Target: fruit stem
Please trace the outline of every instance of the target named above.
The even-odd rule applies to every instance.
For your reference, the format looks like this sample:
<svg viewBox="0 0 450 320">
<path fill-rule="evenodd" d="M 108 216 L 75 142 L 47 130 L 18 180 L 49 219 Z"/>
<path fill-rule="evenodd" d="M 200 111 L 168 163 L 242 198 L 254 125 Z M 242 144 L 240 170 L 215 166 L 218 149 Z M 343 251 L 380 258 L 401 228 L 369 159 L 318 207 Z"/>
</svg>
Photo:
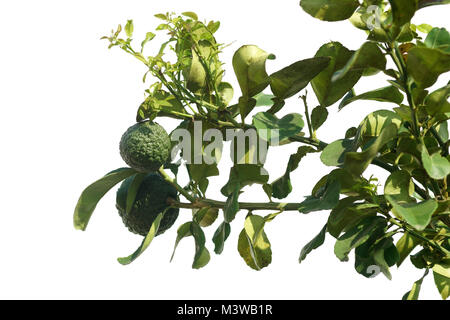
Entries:
<svg viewBox="0 0 450 320">
<path fill-rule="evenodd" d="M 176 180 L 171 177 L 164 171 L 163 166 L 158 171 L 160 174 L 164 179 L 166 181 L 175 187 L 179 193 L 183 195 L 186 199 L 192 203 L 196 203 L 196 199 L 186 190 L 179 185 L 176 181 Z"/>
</svg>

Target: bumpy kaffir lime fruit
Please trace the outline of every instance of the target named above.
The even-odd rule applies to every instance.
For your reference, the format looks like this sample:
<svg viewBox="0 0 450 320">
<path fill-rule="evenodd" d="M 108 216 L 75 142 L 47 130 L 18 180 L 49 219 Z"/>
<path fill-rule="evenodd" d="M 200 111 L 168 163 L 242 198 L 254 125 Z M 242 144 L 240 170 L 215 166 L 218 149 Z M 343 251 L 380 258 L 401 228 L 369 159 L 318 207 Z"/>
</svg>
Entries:
<svg viewBox="0 0 450 320">
<path fill-rule="evenodd" d="M 130 212 L 126 213 L 126 206 L 128 191 L 133 181 L 134 177 L 127 178 L 121 185 L 117 192 L 116 199 L 116 206 L 125 225 L 131 232 L 141 235 L 146 236 L 155 218 L 168 207 L 167 202 L 167 198 L 177 199 L 177 190 L 156 173 L 149 173 L 144 178 L 138 189 L 134 203 Z M 157 235 L 161 234 L 172 226 L 177 218 L 179 213 L 179 208 L 170 208 L 164 215 L 161 221 Z"/>
<path fill-rule="evenodd" d="M 124 161 L 132 168 L 140 172 L 148 172 L 157 171 L 169 158 L 171 146 L 171 142 L 168 133 L 159 124 L 149 121 L 138 123 L 130 127 L 123 135 L 120 142 L 120 153 Z"/>
</svg>

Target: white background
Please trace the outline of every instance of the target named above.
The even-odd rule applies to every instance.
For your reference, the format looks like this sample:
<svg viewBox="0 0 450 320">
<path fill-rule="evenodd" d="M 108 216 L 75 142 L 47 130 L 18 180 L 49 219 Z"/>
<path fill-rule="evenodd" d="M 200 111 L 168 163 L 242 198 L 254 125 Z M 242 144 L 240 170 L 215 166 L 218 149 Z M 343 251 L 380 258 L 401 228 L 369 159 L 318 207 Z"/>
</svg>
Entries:
<svg viewBox="0 0 450 320">
<path fill-rule="evenodd" d="M 124 166 L 118 151 L 118 143 L 122 134 L 134 122 L 136 109 L 143 99 L 146 86 L 141 80 L 145 68 L 140 62 L 118 49 L 107 50 L 107 43 L 98 39 L 128 19 L 134 19 L 137 43 L 160 22 L 153 14 L 170 11 L 196 11 L 202 19 L 222 21 L 217 36 L 219 42 L 232 44 L 222 56 L 228 71 L 225 79 L 235 85 L 235 99 L 240 93 L 231 68 L 231 55 L 243 44 L 255 44 L 278 57 L 267 63 L 268 72 L 273 72 L 298 60 L 312 57 L 322 44 L 330 40 L 340 41 L 350 49 L 357 49 L 366 35 L 346 22 L 328 23 L 313 19 L 301 10 L 297 0 L 269 1 L 258 0 L 200 1 L 80 1 L 3 1 L 0 7 L 1 46 L 0 57 L 1 208 L 0 213 L 0 298 L 227 299 L 399 299 L 422 274 L 407 262 L 398 271 L 393 267 L 393 282 L 383 278 L 367 279 L 354 272 L 353 261 L 341 264 L 333 254 L 334 239 L 328 237 L 325 246 L 314 252 L 300 266 L 297 261 L 302 246 L 318 233 L 327 219 L 328 212 L 318 212 L 307 215 L 291 212 L 284 213 L 266 227 L 273 251 L 273 264 L 259 273 L 248 268 L 237 252 L 237 236 L 242 228 L 244 212 L 232 223 L 232 233 L 221 256 L 213 255 L 208 266 L 200 270 L 191 270 L 194 247 L 192 238 L 182 240 L 173 263 L 169 262 L 178 224 L 189 220 L 190 211 L 183 211 L 174 228 L 155 240 L 144 254 L 130 266 L 121 266 L 115 258 L 129 254 L 137 248 L 142 239 L 124 228 L 114 206 L 115 191 L 111 191 L 99 204 L 85 233 L 72 227 L 72 214 L 79 195 L 86 186 L 111 170 Z M 357 125 L 370 111 L 393 106 L 371 102 L 357 102 L 336 113 L 336 106 L 330 108 L 329 122 L 319 132 L 319 138 L 329 142 L 343 137 L 346 128 Z M 315 181 L 331 169 L 322 166 L 317 156 L 309 156 L 292 176 L 295 190 L 287 200 L 298 202 L 308 195 Z M 297 145 L 288 145 L 270 153 L 266 167 L 274 180 L 283 173 L 289 155 L 296 150 Z M 427 22 L 440 27 L 448 27 L 448 7 L 437 6 L 419 11 L 414 19 L 417 24 Z M 210 198 L 223 199 L 218 190 L 226 182 L 230 162 L 225 155 L 221 164 L 222 176 L 211 180 Z M 383 75 L 364 79 L 356 88 L 357 92 L 384 86 Z M 266 197 L 259 186 L 248 187 L 240 200 L 265 201 Z M 424 284 L 421 298 L 440 298 L 430 276 Z M 297 98 L 291 98 L 285 112 L 302 112 L 303 108 Z M 207 230 L 209 250 L 214 249 L 210 240 L 220 220 Z M 385 172 L 370 168 L 365 176 L 375 173 L 384 182 Z M 175 121 L 158 120 L 169 129 L 174 127 Z M 310 105 L 316 103 L 310 89 Z M 149 54 L 158 49 L 149 45 Z"/>
</svg>

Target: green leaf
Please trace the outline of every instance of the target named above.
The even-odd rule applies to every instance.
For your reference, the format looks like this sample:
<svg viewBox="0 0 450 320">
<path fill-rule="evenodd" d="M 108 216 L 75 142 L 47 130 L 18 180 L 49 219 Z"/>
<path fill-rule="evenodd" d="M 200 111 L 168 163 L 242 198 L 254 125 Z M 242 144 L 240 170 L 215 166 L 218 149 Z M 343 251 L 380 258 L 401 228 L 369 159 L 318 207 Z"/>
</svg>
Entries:
<svg viewBox="0 0 450 320">
<path fill-rule="evenodd" d="M 450 4 L 450 0 L 419 0 L 418 3 L 419 1 L 418 7 L 419 9 L 424 8 L 429 6 L 438 5 L 446 4 Z"/>
<path fill-rule="evenodd" d="M 332 77 L 332 82 L 334 82 L 343 79 L 351 71 L 364 71 L 365 69 L 372 68 L 380 70 L 385 70 L 387 61 L 381 50 L 376 43 L 372 42 L 365 42 L 358 51 L 356 51 L 348 61 L 343 68 L 335 72 Z"/>
<path fill-rule="evenodd" d="M 158 215 L 153 222 L 148 233 L 137 250 L 129 256 L 127 257 L 119 258 L 117 259 L 119 263 L 123 265 L 127 265 L 131 263 L 141 255 L 148 247 L 157 233 L 158 231 L 161 220 L 167 210 L 166 210 L 162 212 L 158 214 Z"/>
<path fill-rule="evenodd" d="M 325 57 L 317 57 L 309 59 L 296 62 L 270 75 L 270 83 L 271 89 L 274 95 L 283 100 L 293 96 L 306 87 L 311 80 L 328 66 L 331 58 Z"/>
<path fill-rule="evenodd" d="M 257 184 L 263 184 L 267 183 L 269 177 L 267 172 L 261 165 L 247 164 L 235 164 L 230 170 L 229 178 L 227 183 L 221 190 L 222 194 L 227 197 L 233 193 L 237 188 L 239 190 L 248 185 Z"/>
<path fill-rule="evenodd" d="M 344 166 L 346 170 L 355 175 L 361 175 L 365 171 L 372 161 L 378 154 L 378 153 L 385 144 L 397 136 L 398 129 L 396 125 L 390 124 L 384 128 L 378 138 L 374 141 L 372 145 L 362 152 L 347 152 L 345 157 Z"/>
<path fill-rule="evenodd" d="M 399 104 L 403 101 L 404 97 L 398 89 L 392 86 L 388 86 L 375 90 L 371 91 L 355 96 L 350 97 L 342 101 L 339 106 L 339 110 L 340 110 L 347 105 L 355 101 L 360 100 L 370 100 L 382 102 L 389 102 Z"/>
<path fill-rule="evenodd" d="M 221 82 L 218 87 L 219 95 L 221 99 L 225 106 L 228 106 L 232 99 L 234 94 L 234 90 L 230 83 L 225 82 Z"/>
<path fill-rule="evenodd" d="M 267 59 L 272 59 L 275 57 L 256 46 L 252 45 L 244 45 L 234 53 L 232 64 L 242 92 L 242 96 L 249 98 L 252 97 L 261 92 L 269 85 L 270 79 L 266 71 L 265 63 Z"/>
<path fill-rule="evenodd" d="M 441 156 L 439 152 L 435 153 L 430 156 L 426 147 L 422 144 L 422 149 L 421 156 L 423 165 L 429 176 L 434 179 L 439 180 L 446 178 L 450 172 L 450 162 L 446 158 Z"/>
<path fill-rule="evenodd" d="M 202 227 L 207 227 L 213 224 L 217 218 L 218 216 L 219 209 L 215 208 L 210 208 L 206 207 L 206 208 L 199 209 L 195 214 L 194 217 L 195 221 Z"/>
<path fill-rule="evenodd" d="M 314 238 L 307 244 L 305 245 L 301 251 L 299 259 L 299 263 L 301 263 L 304 259 L 305 261 L 306 256 L 314 250 L 321 246 L 324 242 L 327 229 L 327 225 L 325 225 L 318 235 Z"/>
<path fill-rule="evenodd" d="M 226 222 L 222 222 L 218 228 L 215 232 L 213 236 L 213 242 L 215 246 L 214 252 L 217 254 L 221 254 L 222 253 L 224 248 L 224 244 L 226 240 L 230 234 L 231 230 L 230 224 Z"/>
<path fill-rule="evenodd" d="M 339 198 L 341 187 L 340 181 L 335 180 L 328 183 L 323 191 L 316 195 L 309 196 L 300 204 L 299 209 L 300 212 L 306 214 L 315 211 L 328 210 L 332 209 L 336 206 L 339 201 Z"/>
<path fill-rule="evenodd" d="M 428 34 L 433 28 L 431 25 L 427 24 L 421 24 L 416 26 L 418 31 L 420 31 L 420 32 Z"/>
<path fill-rule="evenodd" d="M 328 21 L 336 21 L 345 20 L 351 17 L 356 10 L 359 6 L 359 1 L 355 0 L 301 0 L 300 3 L 301 6 L 305 12 L 318 19 Z"/>
<path fill-rule="evenodd" d="M 191 228 L 191 226 L 192 222 L 186 222 L 179 227 L 177 231 L 177 236 L 174 247 L 172 255 L 170 261 L 172 261 L 174 257 L 176 249 L 179 243 L 182 239 L 192 235 Z"/>
<path fill-rule="evenodd" d="M 402 300 L 418 300 L 422 284 L 424 279 L 428 273 L 428 270 L 427 270 L 423 277 L 418 280 L 415 282 L 414 283 L 411 290 L 409 291 L 403 296 Z"/>
<path fill-rule="evenodd" d="M 341 236 L 338 239 L 335 245 L 334 251 L 336 256 L 342 261 L 348 261 L 348 254 L 355 248 L 365 243 L 377 229 L 383 228 L 386 224 L 386 220 L 384 218 L 377 216 L 370 216 L 361 220 L 358 224 L 351 228 Z"/>
<path fill-rule="evenodd" d="M 362 70 L 351 70 L 340 80 L 332 82 L 332 77 L 334 73 L 344 67 L 353 55 L 353 51 L 350 51 L 341 44 L 337 42 L 330 42 L 330 43 L 323 45 L 318 51 L 315 56 L 318 57 L 329 57 L 331 60 L 327 68 L 324 70 L 311 81 L 311 84 L 320 104 L 324 107 L 327 107 L 333 104 L 343 97 L 346 93 L 352 89 L 362 76 Z"/>
<path fill-rule="evenodd" d="M 204 233 L 199 224 L 193 221 L 190 227 L 192 235 L 195 240 L 195 252 L 194 261 L 192 267 L 194 269 L 199 269 L 207 265 L 210 259 L 210 255 L 209 252 L 205 246 L 205 237 Z"/>
<path fill-rule="evenodd" d="M 156 35 L 155 34 L 151 32 L 147 32 L 145 38 L 141 43 L 141 53 L 142 53 L 144 46 L 150 41 L 154 39 Z"/>
<path fill-rule="evenodd" d="M 439 114 L 444 114 L 450 112 L 450 103 L 448 99 L 450 95 L 450 84 L 433 92 L 426 97 L 424 102 L 427 113 L 432 116 Z"/>
<path fill-rule="evenodd" d="M 135 201 L 136 196 L 138 192 L 140 186 L 147 174 L 139 173 L 132 177 L 132 180 L 127 190 L 126 205 L 126 214 L 130 213 Z"/>
<path fill-rule="evenodd" d="M 441 263 L 438 263 L 434 265 L 433 270 L 434 278 L 436 286 L 440 293 L 443 300 L 446 300 L 450 295 L 450 260 L 446 260 Z"/>
<path fill-rule="evenodd" d="M 275 96 L 270 94 L 260 93 L 259 93 L 253 97 L 256 101 L 256 107 L 265 106 L 272 106 L 274 103 L 275 102 L 271 99 L 275 98 Z"/>
<path fill-rule="evenodd" d="M 322 163 L 328 166 L 340 166 L 344 164 L 345 157 L 346 153 L 350 152 L 353 148 L 354 142 L 350 139 L 343 139 L 332 142 L 328 145 L 322 152 L 320 156 Z"/>
<path fill-rule="evenodd" d="M 419 231 L 423 231 L 427 227 L 431 221 L 431 217 L 438 207 L 438 203 L 434 199 L 430 199 L 419 203 L 402 203 L 397 201 L 394 197 L 389 195 L 385 195 L 386 198 L 393 207 L 393 208 L 400 216 L 404 218 L 406 222 Z"/>
<path fill-rule="evenodd" d="M 126 24 L 124 29 L 125 29 L 126 34 L 128 38 L 131 38 L 133 34 L 134 28 L 133 24 L 133 20 L 128 20 Z"/>
<path fill-rule="evenodd" d="M 224 208 L 224 218 L 225 222 L 229 223 L 229 222 L 233 221 L 236 215 L 239 210 L 239 205 L 238 201 L 240 186 L 238 183 L 235 187 L 234 191 L 229 195 L 226 201 Z"/>
<path fill-rule="evenodd" d="M 195 21 L 199 20 L 198 19 L 198 17 L 196 13 L 192 12 L 183 12 L 182 15 L 190 18 L 194 20 Z"/>
<path fill-rule="evenodd" d="M 87 187 L 82 193 L 76 206 L 73 219 L 75 228 L 81 230 L 85 230 L 92 214 L 96 206 L 100 200 L 110 189 L 123 180 L 137 173 L 134 169 L 128 168 L 120 168 L 109 173 L 105 176 Z"/>
<path fill-rule="evenodd" d="M 433 85 L 437 80 L 440 75 L 449 71 L 450 71 L 450 53 L 446 53 L 440 50 L 422 47 L 415 47 L 408 51 L 407 68 L 407 72 L 412 76 L 419 87 L 423 88 L 427 88 Z"/>
<path fill-rule="evenodd" d="M 384 191 L 385 195 L 389 195 L 397 201 L 402 201 L 409 202 L 411 201 L 411 197 L 414 193 L 414 183 L 412 182 L 410 174 L 407 171 L 401 170 L 392 173 L 387 179 L 385 184 Z"/>
<path fill-rule="evenodd" d="M 396 266 L 400 267 L 400 266 L 403 262 L 411 253 L 417 246 L 420 242 L 418 239 L 407 232 L 405 232 L 403 236 L 399 239 L 396 245 L 397 249 L 399 253 L 399 259 Z"/>
<path fill-rule="evenodd" d="M 141 121 L 147 119 L 151 119 L 155 118 L 158 114 L 163 115 L 170 115 L 174 113 L 185 113 L 183 105 L 171 94 L 165 91 L 161 90 L 156 90 L 151 93 L 139 107 L 137 114 L 137 121 Z"/>
<path fill-rule="evenodd" d="M 322 106 L 318 106 L 312 110 L 311 115 L 311 124 L 313 128 L 313 130 L 317 130 L 321 127 L 328 117 L 328 110 L 324 107 Z"/>
<path fill-rule="evenodd" d="M 244 227 L 239 236 L 238 243 L 238 250 L 241 256 L 249 267 L 256 270 L 260 270 L 270 264 L 272 260 L 272 256 L 271 245 L 263 228 L 264 228 L 265 221 L 263 217 L 253 215 L 249 215 L 245 220 Z"/>
<path fill-rule="evenodd" d="M 393 124 L 398 128 L 400 128 L 402 121 L 401 117 L 397 114 L 389 110 L 378 110 L 368 115 L 365 119 L 364 119 L 360 125 L 360 136 L 364 138 L 369 139 L 380 136 L 381 132 L 387 127 Z"/>
<path fill-rule="evenodd" d="M 304 126 L 304 123 L 301 115 L 296 113 L 289 114 L 280 119 L 270 113 L 266 112 L 261 112 L 256 114 L 253 118 L 253 124 L 257 130 L 260 138 L 264 140 L 269 142 L 276 141 L 280 142 L 301 132 Z"/>
<path fill-rule="evenodd" d="M 450 33 L 444 28 L 434 28 L 429 31 L 429 32 L 424 42 L 425 46 L 429 48 L 433 48 L 441 50 L 447 53 L 450 53 Z"/>
<path fill-rule="evenodd" d="M 289 159 L 287 167 L 284 175 L 276 180 L 272 183 L 270 188 L 271 194 L 274 198 L 281 199 L 287 197 L 292 190 L 292 187 L 290 179 L 290 173 L 297 169 L 302 158 L 306 156 L 309 153 L 313 153 L 318 151 L 310 146 L 300 146 L 295 154 L 292 154 Z"/>
<path fill-rule="evenodd" d="M 400 27 L 405 24 L 410 22 L 415 13 L 418 8 L 418 0 L 389 0 L 391 7 L 393 15 L 393 22 L 395 26 Z"/>
</svg>

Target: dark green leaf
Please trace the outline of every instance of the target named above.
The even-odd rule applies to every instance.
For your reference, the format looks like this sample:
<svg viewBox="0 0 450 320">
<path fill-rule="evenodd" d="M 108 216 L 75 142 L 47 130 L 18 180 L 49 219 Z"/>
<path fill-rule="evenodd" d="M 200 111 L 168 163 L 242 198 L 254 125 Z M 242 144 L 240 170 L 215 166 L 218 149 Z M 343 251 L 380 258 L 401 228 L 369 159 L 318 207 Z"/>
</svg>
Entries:
<svg viewBox="0 0 450 320">
<path fill-rule="evenodd" d="M 362 152 L 347 152 L 344 163 L 344 167 L 350 172 L 355 175 L 361 175 L 365 171 L 372 161 L 378 154 L 381 148 L 388 142 L 397 136 L 398 128 L 394 124 L 390 124 L 384 128 L 378 138 L 374 141 L 372 145 Z"/>
<path fill-rule="evenodd" d="M 400 27 L 405 24 L 410 22 L 415 13 L 418 8 L 418 0 L 389 0 L 392 9 L 393 17 L 393 22 L 395 26 Z"/>
<path fill-rule="evenodd" d="M 193 236 L 195 240 L 195 252 L 194 261 L 192 267 L 194 269 L 199 269 L 205 266 L 210 261 L 210 256 L 209 252 L 205 246 L 205 236 L 203 231 L 199 225 L 194 221 L 193 221 L 190 228 Z"/>
<path fill-rule="evenodd" d="M 229 222 L 233 221 L 236 215 L 239 210 L 239 205 L 238 201 L 240 186 L 238 183 L 236 186 L 235 184 L 235 189 L 228 197 L 225 204 L 224 211 L 224 216 L 225 222 L 229 223 Z"/>
<path fill-rule="evenodd" d="M 378 89 L 355 96 L 349 97 L 343 100 L 339 106 L 339 110 L 340 110 L 347 105 L 355 101 L 360 100 L 372 100 L 382 102 L 389 102 L 399 104 L 403 101 L 404 97 L 397 88 L 391 86 Z"/>
<path fill-rule="evenodd" d="M 339 200 L 341 185 L 339 181 L 335 180 L 328 183 L 322 193 L 318 195 L 313 195 L 308 197 L 300 204 L 299 211 L 304 214 L 309 213 L 314 211 L 329 210 L 334 208 L 337 204 Z"/>
<path fill-rule="evenodd" d="M 312 252 L 312 250 L 316 249 L 321 246 L 324 242 L 327 229 L 327 225 L 325 225 L 318 235 L 307 244 L 305 245 L 301 251 L 299 259 L 299 263 L 300 263 L 305 259 L 308 254 Z"/>
<path fill-rule="evenodd" d="M 350 18 L 355 11 L 359 6 L 359 2 L 356 0 L 301 0 L 300 3 L 301 6 L 305 12 L 318 19 L 328 21 L 337 21 L 344 20 Z"/>
<path fill-rule="evenodd" d="M 313 128 L 313 130 L 318 130 L 323 124 L 326 120 L 328 116 L 328 109 L 322 106 L 318 106 L 312 110 L 311 115 L 311 124 Z"/>
<path fill-rule="evenodd" d="M 195 219 L 201 227 L 207 227 L 213 224 L 217 218 L 218 216 L 219 209 L 215 208 L 210 208 L 206 207 L 206 208 L 199 209 L 195 214 Z"/>
<path fill-rule="evenodd" d="M 316 57 L 309 59 L 299 61 L 270 75 L 270 85 L 274 95 L 283 100 L 291 97 L 307 86 L 310 81 L 317 75 L 327 67 L 331 59 L 327 57 Z"/>
<path fill-rule="evenodd" d="M 372 42 L 367 42 L 362 45 L 360 49 L 353 54 L 353 55 L 348 61 L 343 68 L 335 72 L 332 77 L 332 82 L 334 82 L 342 79 L 351 71 L 363 71 L 369 68 L 374 68 L 380 70 L 385 70 L 387 61 L 384 55 L 376 43 Z"/>
<path fill-rule="evenodd" d="M 192 222 L 186 222 L 179 227 L 177 231 L 177 236 L 174 247 L 173 251 L 170 262 L 171 261 L 173 260 L 176 249 L 180 241 L 184 238 L 192 235 L 191 230 L 191 226 Z"/>
<path fill-rule="evenodd" d="M 230 223 L 224 222 L 222 223 L 221 223 L 217 230 L 215 232 L 213 237 L 213 241 L 215 245 L 215 247 L 214 251 L 217 255 L 222 253 L 224 248 L 224 244 L 229 235 L 231 231 Z"/>
<path fill-rule="evenodd" d="M 450 4 L 450 0 L 419 0 L 419 6 L 418 4 L 419 9 L 424 8 L 429 6 L 438 5 L 446 4 Z"/>
<path fill-rule="evenodd" d="M 127 257 L 119 258 L 117 259 L 119 263 L 123 265 L 127 265 L 131 263 L 141 255 L 148 247 L 157 233 L 159 228 L 160 223 L 166 211 L 160 212 L 153 222 L 148 233 L 137 250 L 129 256 Z"/>
<path fill-rule="evenodd" d="M 128 168 L 120 168 L 109 173 L 86 188 L 81 195 L 76 206 L 73 219 L 75 228 L 81 230 L 85 230 L 92 214 L 96 206 L 100 200 L 110 189 L 123 180 L 137 173 L 134 169 Z"/>
<path fill-rule="evenodd" d="M 337 257 L 342 261 L 348 261 L 348 255 L 351 251 L 353 249 L 365 243 L 377 229 L 383 228 L 386 224 L 386 220 L 384 218 L 376 216 L 370 216 L 363 219 L 356 225 L 339 237 L 335 245 L 334 251 Z"/>
<path fill-rule="evenodd" d="M 362 70 L 352 70 L 348 72 L 348 74 L 338 81 L 331 82 L 333 74 L 344 67 L 353 55 L 353 51 L 349 50 L 337 42 L 332 42 L 327 44 L 326 44 L 319 49 L 315 56 L 318 57 L 330 57 L 331 60 L 327 68 L 324 70 L 311 81 L 311 84 L 318 99 L 320 104 L 324 107 L 330 106 L 340 99 L 349 91 L 350 91 L 362 76 Z"/>
<path fill-rule="evenodd" d="M 127 189 L 126 206 L 126 214 L 130 213 L 135 201 L 136 196 L 138 192 L 140 186 L 142 182 L 145 178 L 147 174 L 139 173 L 132 177 L 132 181 Z"/>
</svg>

